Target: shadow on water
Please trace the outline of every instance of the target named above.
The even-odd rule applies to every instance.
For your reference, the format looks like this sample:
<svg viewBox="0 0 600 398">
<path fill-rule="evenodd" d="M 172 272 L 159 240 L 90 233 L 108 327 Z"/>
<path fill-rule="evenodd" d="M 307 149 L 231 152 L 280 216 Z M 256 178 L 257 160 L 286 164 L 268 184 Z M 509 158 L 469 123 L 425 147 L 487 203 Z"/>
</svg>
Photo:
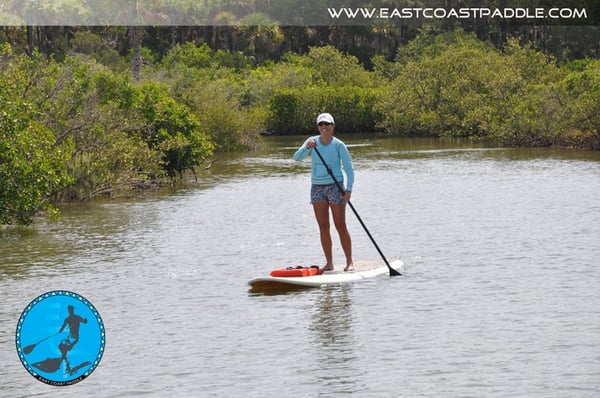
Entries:
<svg viewBox="0 0 600 398">
<path fill-rule="evenodd" d="M 300 286 L 285 284 L 275 284 L 273 285 L 256 285 L 249 288 L 248 292 L 249 296 L 269 296 L 288 295 L 292 295 L 317 289 L 321 289 L 318 287 Z"/>
</svg>

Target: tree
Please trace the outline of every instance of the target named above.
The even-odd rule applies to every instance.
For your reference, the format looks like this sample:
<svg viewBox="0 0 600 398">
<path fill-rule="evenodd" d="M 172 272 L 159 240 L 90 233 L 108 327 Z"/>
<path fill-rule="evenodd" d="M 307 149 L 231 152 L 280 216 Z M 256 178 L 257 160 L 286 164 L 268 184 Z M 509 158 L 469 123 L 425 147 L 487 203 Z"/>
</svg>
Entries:
<svg viewBox="0 0 600 398">
<path fill-rule="evenodd" d="M 189 170 L 194 171 L 194 167 L 200 164 L 211 155 L 214 147 L 205 134 L 200 131 L 200 125 L 197 119 L 186 106 L 178 102 L 167 94 L 168 88 L 156 83 L 145 83 L 139 90 L 139 96 L 136 108 L 143 116 L 146 122 L 142 135 L 150 148 L 156 150 L 161 154 L 163 167 L 170 177 L 181 176 L 184 171 Z"/>
<path fill-rule="evenodd" d="M 585 147 L 596 150 L 600 149 L 600 61 L 585 60 L 579 63 L 583 67 L 579 70 L 573 70 L 560 81 L 551 87 L 551 96 L 557 104 L 557 111 L 552 115 L 562 123 L 558 145 L 564 146 Z"/>
<path fill-rule="evenodd" d="M 57 212 L 50 204 L 51 196 L 67 186 L 71 181 L 64 170 L 64 163 L 69 154 L 56 147 L 54 135 L 35 120 L 35 111 L 31 105 L 18 99 L 1 79 L 0 81 L 0 224 L 30 224 L 37 213 L 42 210 Z"/>
<path fill-rule="evenodd" d="M 271 21 L 268 18 L 265 14 L 255 13 L 247 16 L 240 21 L 240 40 L 244 45 L 243 52 L 255 58 L 257 63 L 262 63 L 269 59 L 275 59 L 280 54 L 279 51 L 284 39 L 281 29 Z"/>
<path fill-rule="evenodd" d="M 402 134 L 481 136 L 490 136 L 506 143 L 521 144 L 528 141 L 524 135 L 548 136 L 548 123 L 554 111 L 549 100 L 542 104 L 538 102 L 543 96 L 537 86 L 556 79 L 560 74 L 550 58 L 526 46 L 522 47 L 512 40 L 503 53 L 479 40 L 473 35 L 459 31 L 433 37 L 421 37 L 405 48 L 399 58 L 400 67 L 392 70 L 392 74 L 397 73 L 376 108 L 384 115 L 381 124 L 389 133 Z M 549 112 L 543 113 L 542 109 L 536 110 L 536 105 L 543 105 Z M 544 141 L 536 137 L 532 142 L 537 145 Z"/>
</svg>

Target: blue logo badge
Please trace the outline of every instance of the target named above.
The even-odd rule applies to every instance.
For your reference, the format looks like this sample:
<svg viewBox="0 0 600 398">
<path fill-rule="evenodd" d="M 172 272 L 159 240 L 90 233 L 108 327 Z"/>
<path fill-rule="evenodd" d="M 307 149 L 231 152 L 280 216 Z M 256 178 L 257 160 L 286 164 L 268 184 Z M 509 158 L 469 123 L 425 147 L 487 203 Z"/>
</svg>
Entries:
<svg viewBox="0 0 600 398">
<path fill-rule="evenodd" d="M 68 291 L 51 291 L 37 297 L 23 311 L 17 325 L 16 334 L 16 346 L 19 357 L 23 365 L 32 376 L 45 383 L 58 386 L 70 385 L 81 381 L 90 375 L 98 365 L 104 352 L 105 342 L 105 330 L 100 314 L 88 300 L 78 294 Z"/>
</svg>

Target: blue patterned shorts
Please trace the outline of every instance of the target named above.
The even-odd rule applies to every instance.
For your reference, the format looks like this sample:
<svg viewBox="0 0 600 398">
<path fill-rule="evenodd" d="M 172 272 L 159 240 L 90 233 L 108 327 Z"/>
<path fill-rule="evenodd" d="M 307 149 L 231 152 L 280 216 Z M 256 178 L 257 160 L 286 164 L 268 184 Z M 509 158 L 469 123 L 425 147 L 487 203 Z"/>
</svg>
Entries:
<svg viewBox="0 0 600 398">
<path fill-rule="evenodd" d="M 342 198 L 343 194 L 340 190 L 334 182 L 333 184 L 323 185 L 311 185 L 311 203 L 320 202 L 327 202 L 331 204 L 345 204 L 345 202 Z"/>
</svg>

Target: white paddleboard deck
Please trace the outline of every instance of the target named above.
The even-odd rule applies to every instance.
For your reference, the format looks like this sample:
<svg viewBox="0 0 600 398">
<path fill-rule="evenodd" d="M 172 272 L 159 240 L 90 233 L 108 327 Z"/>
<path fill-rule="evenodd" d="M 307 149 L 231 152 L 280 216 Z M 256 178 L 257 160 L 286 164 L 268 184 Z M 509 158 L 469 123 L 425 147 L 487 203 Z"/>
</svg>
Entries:
<svg viewBox="0 0 600 398">
<path fill-rule="evenodd" d="M 316 287 L 345 284 L 359 281 L 390 273 L 388 267 L 381 261 L 367 261 L 355 263 L 355 271 L 351 272 L 343 272 L 344 266 L 336 266 L 334 271 L 327 271 L 320 275 L 305 276 L 299 277 L 279 277 L 269 276 L 253 278 L 248 283 L 252 290 L 270 290 L 291 288 Z M 402 268 L 403 264 L 402 260 L 395 260 L 389 264 L 394 269 L 398 271 Z"/>
</svg>

